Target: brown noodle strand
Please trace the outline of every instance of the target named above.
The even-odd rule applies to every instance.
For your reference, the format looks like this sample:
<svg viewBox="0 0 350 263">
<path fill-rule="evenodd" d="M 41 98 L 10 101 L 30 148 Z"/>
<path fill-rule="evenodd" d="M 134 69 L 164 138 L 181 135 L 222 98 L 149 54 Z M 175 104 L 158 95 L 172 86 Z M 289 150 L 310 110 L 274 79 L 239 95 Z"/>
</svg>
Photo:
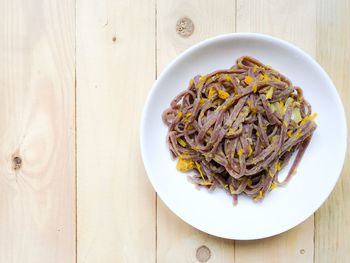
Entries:
<svg viewBox="0 0 350 263">
<path fill-rule="evenodd" d="M 261 200 L 266 194 L 277 186 L 286 184 L 295 172 L 317 126 L 313 120 L 316 115 L 311 115 L 311 105 L 304 99 L 302 89 L 295 87 L 286 77 L 270 67 L 251 57 L 244 56 L 237 59 L 236 63 L 230 70 L 220 70 L 204 76 L 197 76 L 190 82 L 189 87 L 174 98 L 169 108 L 165 110 L 162 117 L 164 122 L 168 127 L 167 143 L 171 152 L 174 157 L 180 157 L 176 168 L 182 171 L 195 171 L 195 174 L 189 177 L 190 181 L 199 186 L 204 187 L 211 191 L 218 187 L 222 188 L 232 195 L 234 204 L 236 204 L 238 195 L 244 194 L 256 200 Z M 278 177 L 279 171 L 286 165 L 294 152 L 299 152 L 284 182 L 279 182 Z"/>
</svg>

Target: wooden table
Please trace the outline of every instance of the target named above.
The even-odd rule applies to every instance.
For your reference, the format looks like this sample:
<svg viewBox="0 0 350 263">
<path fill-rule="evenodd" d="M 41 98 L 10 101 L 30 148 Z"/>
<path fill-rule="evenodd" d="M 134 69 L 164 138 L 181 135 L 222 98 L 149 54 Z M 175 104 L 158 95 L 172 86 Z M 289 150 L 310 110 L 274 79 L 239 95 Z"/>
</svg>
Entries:
<svg viewBox="0 0 350 263">
<path fill-rule="evenodd" d="M 273 35 L 294 43 L 312 55 L 330 74 L 343 100 L 346 112 L 350 111 L 350 1 L 304 0 L 285 1 L 269 0 L 217 0 L 170 1 L 162 0 L 31 0 L 1 0 L 0 11 L 0 86 L 0 136 L 1 140 L 0 157 L 0 263 L 101 262 L 233 262 L 238 263 L 263 262 L 350 262 L 350 159 L 348 154 L 341 178 L 330 198 L 312 217 L 294 229 L 272 238 L 248 242 L 226 240 L 207 235 L 184 223 L 165 207 L 152 188 L 145 173 L 141 160 L 138 140 L 140 117 L 145 98 L 157 76 L 168 63 L 181 52 L 199 41 L 222 33 L 248 31 Z M 193 22 L 193 33 L 190 22 L 180 23 L 184 17 Z"/>
</svg>

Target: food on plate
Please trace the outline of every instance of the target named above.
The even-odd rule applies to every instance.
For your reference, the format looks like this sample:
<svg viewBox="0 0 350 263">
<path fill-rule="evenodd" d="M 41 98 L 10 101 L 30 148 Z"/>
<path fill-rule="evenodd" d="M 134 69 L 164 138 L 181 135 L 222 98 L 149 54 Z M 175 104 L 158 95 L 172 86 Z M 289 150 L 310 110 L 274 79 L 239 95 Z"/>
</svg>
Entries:
<svg viewBox="0 0 350 263">
<path fill-rule="evenodd" d="M 312 112 L 311 106 L 304 97 L 302 89 L 293 85 L 289 79 L 276 70 L 252 57 L 244 56 L 237 59 L 236 64 L 229 69 L 216 71 L 207 75 L 197 76 L 190 80 L 188 88 L 176 96 L 170 103 L 170 107 L 163 112 L 163 121 L 168 126 L 167 143 L 173 157 L 178 158 L 176 168 L 180 171 L 185 172 L 192 171 L 193 175 L 189 176 L 189 180 L 196 185 L 213 190 L 217 187 L 224 189 L 232 196 L 236 205 L 238 195 L 245 194 L 256 201 L 261 200 L 272 190 L 278 186 L 284 185 L 292 178 L 317 126 L 314 120 L 317 114 Z M 278 176 L 281 169 L 286 166 L 291 157 L 296 152 L 296 156 L 291 168 L 284 180 L 279 180 Z"/>
</svg>

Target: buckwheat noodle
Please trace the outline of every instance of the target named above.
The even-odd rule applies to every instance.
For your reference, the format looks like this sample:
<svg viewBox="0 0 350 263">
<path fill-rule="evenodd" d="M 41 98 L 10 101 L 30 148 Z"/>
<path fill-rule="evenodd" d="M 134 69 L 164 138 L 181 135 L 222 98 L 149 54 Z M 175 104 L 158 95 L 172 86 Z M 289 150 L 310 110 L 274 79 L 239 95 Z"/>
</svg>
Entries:
<svg viewBox="0 0 350 263">
<path fill-rule="evenodd" d="M 278 186 L 285 185 L 292 177 L 304 153 L 317 126 L 314 121 L 316 113 L 312 114 L 311 105 L 304 99 L 302 89 L 292 85 L 291 81 L 279 72 L 251 57 L 245 56 L 238 58 L 234 66 L 226 70 L 219 70 L 204 76 L 196 76 L 190 81 L 187 89 L 176 96 L 171 102 L 169 108 L 165 110 L 162 116 L 164 123 L 168 126 L 167 143 L 173 156 L 178 158 L 177 169 L 184 172 L 193 171 L 193 175 L 189 176 L 189 180 L 196 185 L 213 190 L 218 186 L 233 196 L 234 203 L 237 204 L 237 195 L 244 194 L 257 201 L 263 199 L 266 194 Z M 288 162 L 294 152 L 297 152 L 295 160 L 286 178 L 281 182 L 278 178 L 279 172 Z"/>
</svg>

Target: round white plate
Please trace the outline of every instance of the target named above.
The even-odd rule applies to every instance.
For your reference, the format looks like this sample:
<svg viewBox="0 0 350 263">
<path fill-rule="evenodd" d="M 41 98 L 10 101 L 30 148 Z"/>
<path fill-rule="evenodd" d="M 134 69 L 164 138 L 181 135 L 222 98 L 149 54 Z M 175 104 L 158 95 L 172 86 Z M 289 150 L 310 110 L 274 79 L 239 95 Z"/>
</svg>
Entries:
<svg viewBox="0 0 350 263">
<path fill-rule="evenodd" d="M 146 171 L 153 186 L 164 203 L 177 215 L 190 225 L 207 233 L 224 238 L 244 240 L 257 239 L 272 236 L 288 230 L 302 222 L 314 213 L 328 197 L 335 185 L 342 169 L 345 156 L 347 127 L 343 108 L 335 87 L 326 73 L 308 54 L 296 47 L 282 40 L 264 35 L 252 33 L 235 33 L 220 36 L 206 40 L 190 48 L 168 65 L 154 85 L 147 99 L 143 113 L 141 127 L 141 151 Z M 233 206 L 231 197 L 219 188 L 210 193 L 204 189 L 198 190 L 187 181 L 186 174 L 176 171 L 176 161 L 172 160 L 166 141 L 167 126 L 161 120 L 162 113 L 169 105 L 172 99 L 181 91 L 187 88 L 189 80 L 197 74 L 207 74 L 215 70 L 230 68 L 241 55 L 252 56 L 269 65 L 289 77 L 293 84 L 302 88 L 306 99 L 310 102 L 314 111 L 319 112 L 316 121 L 318 127 L 295 175 L 287 186 L 275 189 L 261 202 L 256 203 L 246 197 L 239 196 L 238 205 Z M 285 168 L 281 172 L 281 177 L 289 169 Z"/>
</svg>

